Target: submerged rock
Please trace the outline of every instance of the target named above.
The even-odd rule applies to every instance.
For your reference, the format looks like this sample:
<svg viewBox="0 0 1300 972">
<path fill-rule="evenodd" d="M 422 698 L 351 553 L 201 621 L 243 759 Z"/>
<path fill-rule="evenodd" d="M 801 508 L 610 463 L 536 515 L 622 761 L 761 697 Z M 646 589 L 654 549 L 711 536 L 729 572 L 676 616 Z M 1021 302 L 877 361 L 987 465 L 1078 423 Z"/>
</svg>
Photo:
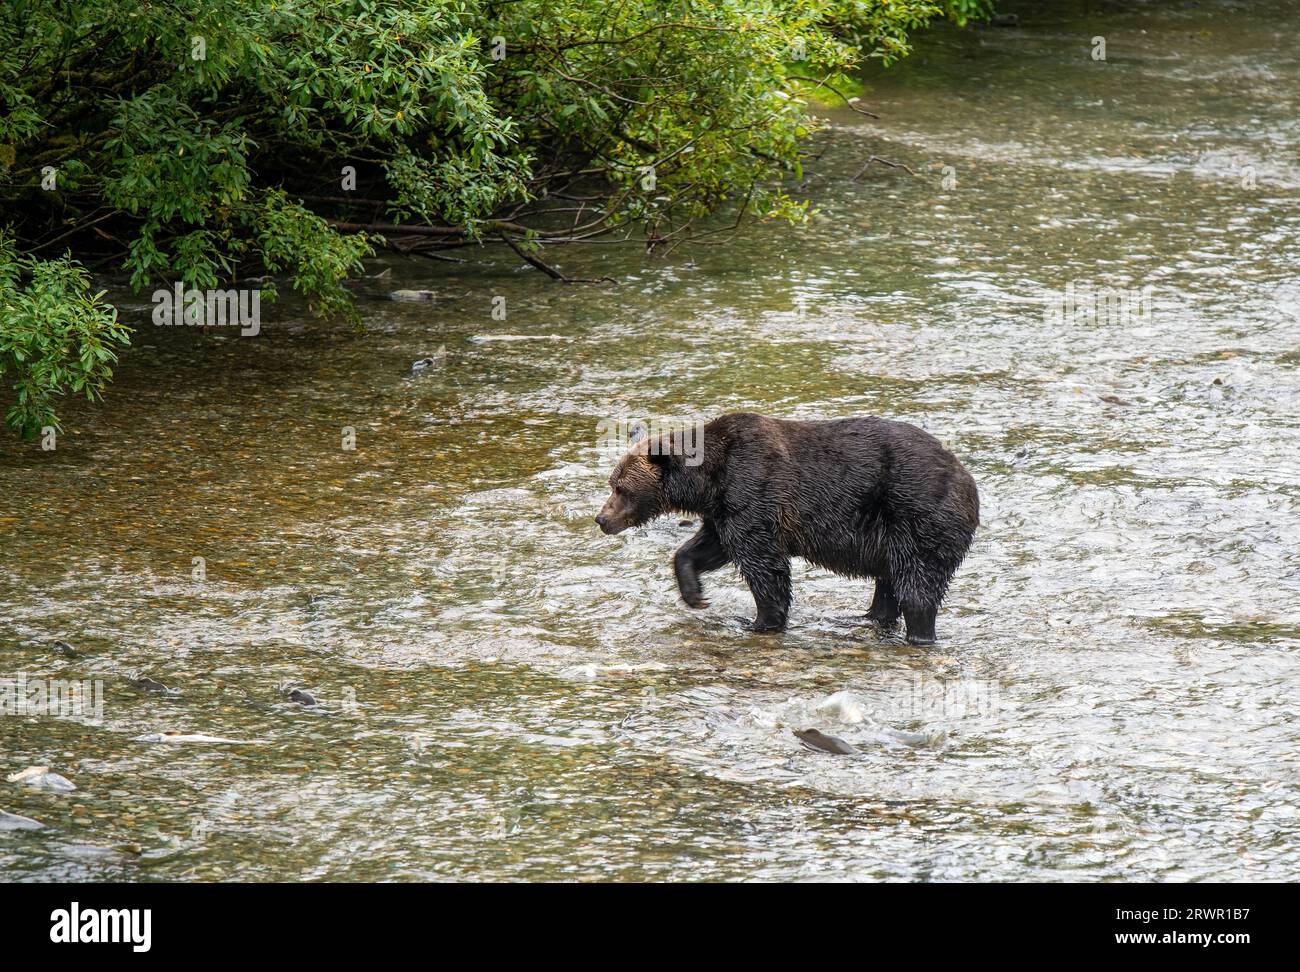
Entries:
<svg viewBox="0 0 1300 972">
<path fill-rule="evenodd" d="M 434 291 L 426 290 L 401 289 L 388 292 L 388 299 L 396 301 L 431 301 L 437 299 L 437 295 Z"/>
<path fill-rule="evenodd" d="M 6 777 L 7 782 L 17 783 L 42 789 L 64 792 L 69 792 L 78 789 L 72 782 L 59 774 L 51 772 L 48 766 L 33 766 Z"/>
<path fill-rule="evenodd" d="M 136 737 L 133 741 L 148 743 L 165 743 L 169 744 L 194 743 L 253 745 L 267 742 L 261 739 L 243 740 L 220 737 L 199 733 L 182 733 L 178 731 L 162 731 L 164 732 L 150 733 Z"/>
<path fill-rule="evenodd" d="M 800 739 L 805 748 L 815 751 L 841 755 L 853 755 L 858 753 L 857 749 L 842 739 L 822 733 L 815 729 L 806 729 L 804 730 L 792 730 L 793 734 Z"/>
<path fill-rule="evenodd" d="M 172 696 L 179 696 L 181 692 L 170 688 L 158 681 L 146 676 L 143 676 L 132 680 L 131 684 L 143 691 Z"/>
<path fill-rule="evenodd" d="M 1 810 L 0 811 L 0 831 L 44 828 L 44 824 L 31 818 Z"/>
</svg>

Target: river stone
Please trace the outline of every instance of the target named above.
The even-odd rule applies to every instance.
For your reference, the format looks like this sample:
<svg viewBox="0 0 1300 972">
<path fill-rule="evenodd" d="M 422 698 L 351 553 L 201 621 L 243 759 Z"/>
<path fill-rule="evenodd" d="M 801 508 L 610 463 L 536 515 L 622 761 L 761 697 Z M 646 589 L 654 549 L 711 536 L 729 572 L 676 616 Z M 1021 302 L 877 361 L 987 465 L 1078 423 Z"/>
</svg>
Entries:
<svg viewBox="0 0 1300 972">
<path fill-rule="evenodd" d="M 220 737 L 199 733 L 184 733 L 177 731 L 165 731 L 145 734 L 134 738 L 133 741 L 147 743 L 163 743 L 167 744 L 198 743 L 248 745 L 265 743 L 260 739 L 243 740 Z"/>
<path fill-rule="evenodd" d="M 146 676 L 132 680 L 132 684 L 136 687 L 144 691 L 171 696 L 176 696 L 180 695 L 180 691 L 169 688 L 162 683 Z"/>
<path fill-rule="evenodd" d="M 31 829 L 39 829 L 45 827 L 43 823 L 24 816 L 0 810 L 0 831 Z"/>
<path fill-rule="evenodd" d="M 71 781 L 56 773 L 50 772 L 48 766 L 33 766 L 19 772 L 11 774 L 6 777 L 7 782 L 21 784 L 38 788 L 62 792 L 68 792 L 76 790 L 76 786 Z"/>
</svg>

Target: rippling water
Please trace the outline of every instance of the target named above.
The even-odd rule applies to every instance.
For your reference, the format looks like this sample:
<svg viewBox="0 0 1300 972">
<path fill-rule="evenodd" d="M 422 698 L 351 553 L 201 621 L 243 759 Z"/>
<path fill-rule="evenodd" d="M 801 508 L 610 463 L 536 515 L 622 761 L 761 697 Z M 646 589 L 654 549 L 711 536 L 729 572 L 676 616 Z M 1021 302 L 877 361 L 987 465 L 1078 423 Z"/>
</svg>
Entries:
<svg viewBox="0 0 1300 972">
<path fill-rule="evenodd" d="M 751 224 L 724 245 L 684 247 L 661 259 L 614 246 L 549 252 L 568 273 L 617 276 L 618 286 L 557 286 L 502 252 L 462 265 L 394 261 L 388 286 L 437 289 L 438 303 L 363 302 L 367 336 L 280 305 L 256 340 L 152 328 L 138 299 L 140 328 L 104 406 L 64 410 L 69 430 L 53 453 L 8 441 L 0 458 L 0 617 L 4 678 L 101 680 L 102 718 L 0 717 L 2 775 L 45 764 L 77 783 L 71 794 L 0 783 L 0 808 L 43 821 L 44 829 L 0 831 L 0 870 L 14 879 L 1293 879 L 1300 878 L 1300 663 L 1300 166 L 1300 14 L 1291 3 L 1146 4 L 1084 20 L 1078 4 L 1021 4 L 1022 29 L 935 30 L 902 65 L 869 78 L 864 100 L 882 119 L 834 111 L 798 193 L 822 207 L 808 227 Z M 753 605 L 734 573 L 709 575 L 712 608 L 694 614 L 677 601 L 668 558 L 693 529 L 671 518 L 611 539 L 593 527 L 610 464 L 598 423 L 623 416 L 711 416 L 743 408 L 800 418 L 879 413 L 923 425 L 961 456 L 979 481 L 985 523 L 940 615 L 940 646 L 914 649 L 857 622 L 871 596 L 866 585 L 798 566 L 791 631 L 776 638 L 746 634 L 732 619 Z M 1088 322 L 1045 314 L 1072 284 L 1076 297 L 1147 290 L 1149 312 Z M 844 738 L 859 756 L 808 753 L 790 733 L 811 726 Z M 168 729 L 245 740 L 246 744 L 146 744 L 135 737 Z M 413 377 L 409 364 L 442 348 L 445 362 Z M 916 174 L 874 163 L 853 180 L 870 154 L 906 163 Z M 310 689 L 319 706 L 286 702 L 287 687 Z M 143 673 L 175 690 L 165 695 L 132 684 Z M 503 335 L 559 335 L 559 341 L 482 341 Z M 1092 36 L 1107 36 L 1107 61 L 1090 59 Z"/>
</svg>

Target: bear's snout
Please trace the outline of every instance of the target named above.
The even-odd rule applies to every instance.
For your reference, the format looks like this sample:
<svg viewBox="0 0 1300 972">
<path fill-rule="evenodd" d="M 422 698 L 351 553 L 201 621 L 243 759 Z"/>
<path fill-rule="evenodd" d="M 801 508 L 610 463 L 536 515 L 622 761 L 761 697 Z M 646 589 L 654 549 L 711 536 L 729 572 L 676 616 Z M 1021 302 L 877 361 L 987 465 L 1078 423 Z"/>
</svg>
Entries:
<svg viewBox="0 0 1300 972">
<path fill-rule="evenodd" d="M 616 534 L 629 527 L 631 518 L 630 512 L 625 503 L 621 502 L 617 495 L 613 495 L 606 502 L 595 518 L 595 522 L 605 534 L 612 535 Z"/>
<path fill-rule="evenodd" d="M 613 535 L 618 533 L 625 529 L 628 525 L 625 518 L 621 517 L 616 517 L 608 515 L 603 512 L 596 516 L 595 521 L 602 531 L 607 535 Z"/>
</svg>

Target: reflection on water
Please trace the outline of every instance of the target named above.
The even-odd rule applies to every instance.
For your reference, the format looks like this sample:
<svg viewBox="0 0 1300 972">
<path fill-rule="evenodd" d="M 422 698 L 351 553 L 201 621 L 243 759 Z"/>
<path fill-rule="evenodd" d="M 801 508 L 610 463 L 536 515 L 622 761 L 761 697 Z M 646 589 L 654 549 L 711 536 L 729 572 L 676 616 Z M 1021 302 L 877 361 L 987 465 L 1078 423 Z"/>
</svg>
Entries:
<svg viewBox="0 0 1300 972">
<path fill-rule="evenodd" d="M 0 829 L 0 869 L 17 879 L 845 878 L 854 879 L 1296 879 L 1300 671 L 1300 380 L 1299 62 L 1293 6 L 1206 3 L 1081 18 L 1076 4 L 1022 6 L 1022 30 L 937 31 L 865 93 L 881 122 L 836 113 L 803 191 L 823 209 L 808 227 L 753 224 L 727 246 L 697 246 L 656 261 L 614 246 L 552 253 L 567 272 L 618 277 L 620 285 L 559 287 L 501 252 L 474 266 L 394 262 L 391 285 L 445 293 L 437 303 L 364 302 L 366 337 L 281 306 L 256 340 L 141 327 L 104 407 L 71 407 L 57 451 L 6 443 L 0 463 L 0 609 L 5 677 L 100 681 L 103 718 L 0 717 L 4 776 L 42 764 L 76 782 L 73 793 L 0 783 L 0 808 L 44 822 L 43 830 Z M 980 484 L 985 524 L 940 616 L 941 646 L 913 649 L 859 624 L 870 590 L 820 570 L 798 569 L 791 631 L 778 639 L 751 636 L 733 622 L 751 603 L 734 574 L 710 575 L 711 609 L 693 614 L 677 602 L 668 557 L 692 529 L 671 518 L 611 540 L 592 525 L 610 463 L 598 423 L 619 416 L 711 416 L 744 407 L 797 418 L 880 413 L 926 426 L 964 458 Z M 1079 294 L 1152 290 L 1151 313 L 1089 323 L 1043 313 L 1073 284 Z M 814 726 L 853 744 L 854 757 L 807 752 L 790 731 Z M 255 743 L 144 743 L 136 737 L 171 729 Z M 909 163 L 917 175 L 875 164 L 851 181 L 871 153 Z M 556 341 L 478 341 L 503 334 L 559 334 Z M 1108 61 L 1091 61 L 1088 38 L 1107 34 Z M 409 365 L 442 347 L 446 360 L 414 375 Z M 132 683 L 142 673 L 175 690 L 165 694 Z M 287 701 L 289 688 L 308 688 L 318 705 Z M 505 297 L 507 320 L 492 319 L 492 297 Z"/>
</svg>

